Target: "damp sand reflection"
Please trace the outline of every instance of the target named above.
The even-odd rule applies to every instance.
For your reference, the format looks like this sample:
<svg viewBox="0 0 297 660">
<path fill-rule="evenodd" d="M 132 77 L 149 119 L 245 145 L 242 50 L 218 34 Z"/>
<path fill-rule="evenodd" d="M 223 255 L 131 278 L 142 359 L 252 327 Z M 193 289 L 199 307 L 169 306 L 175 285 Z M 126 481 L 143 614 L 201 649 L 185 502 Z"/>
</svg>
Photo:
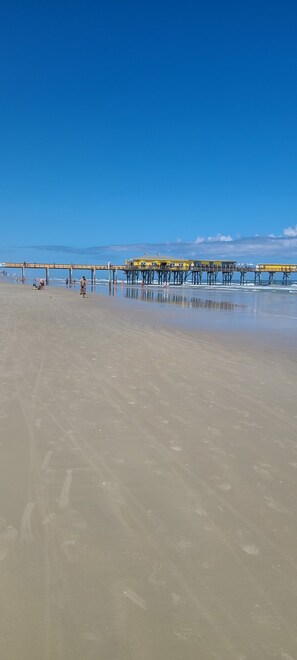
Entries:
<svg viewBox="0 0 297 660">
<path fill-rule="evenodd" d="M 225 301 L 218 301 L 208 298 L 204 299 L 200 297 L 186 295 L 178 293 L 174 293 L 167 290 L 157 291 L 149 289 L 143 289 L 127 288 L 125 291 L 125 297 L 129 299 L 155 303 L 174 305 L 184 308 L 196 308 L 217 310 L 230 311 L 243 311 L 246 307 L 246 305 Z"/>
</svg>

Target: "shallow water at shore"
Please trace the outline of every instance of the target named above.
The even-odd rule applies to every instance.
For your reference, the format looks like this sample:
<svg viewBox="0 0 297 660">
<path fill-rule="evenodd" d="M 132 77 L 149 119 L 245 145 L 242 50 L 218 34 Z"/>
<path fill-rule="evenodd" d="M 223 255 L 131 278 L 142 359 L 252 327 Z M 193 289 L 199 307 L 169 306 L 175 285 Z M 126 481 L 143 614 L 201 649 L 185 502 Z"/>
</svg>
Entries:
<svg viewBox="0 0 297 660">
<path fill-rule="evenodd" d="M 297 286 L 285 287 L 241 287 L 237 286 L 227 287 L 198 286 L 194 287 L 130 287 L 118 285 L 109 287 L 97 287 L 96 291 L 102 293 L 102 291 L 131 304 L 141 304 L 142 309 L 145 304 L 149 303 L 168 320 L 193 329 L 198 328 L 223 329 L 282 332 L 294 333 L 297 329 Z"/>
<path fill-rule="evenodd" d="M 289 286 L 273 285 L 254 286 L 253 284 L 243 285 L 234 284 L 230 285 L 164 286 L 155 285 L 142 287 L 141 285 L 128 286 L 123 280 L 114 285 L 103 279 L 94 286 L 88 285 L 87 289 L 88 293 L 110 296 L 123 304 L 131 305 L 142 310 L 150 303 L 149 307 L 162 316 L 168 323 L 191 329 L 200 328 L 214 330 L 239 330 L 264 332 L 287 333 L 290 338 L 297 332 L 297 283 L 293 283 Z M 64 279 L 59 278 L 50 280 L 50 287 L 66 288 Z M 78 279 L 73 286 L 69 287 L 69 291 L 78 290 Z M 26 284 L 31 286 L 31 281 L 27 280 Z"/>
</svg>

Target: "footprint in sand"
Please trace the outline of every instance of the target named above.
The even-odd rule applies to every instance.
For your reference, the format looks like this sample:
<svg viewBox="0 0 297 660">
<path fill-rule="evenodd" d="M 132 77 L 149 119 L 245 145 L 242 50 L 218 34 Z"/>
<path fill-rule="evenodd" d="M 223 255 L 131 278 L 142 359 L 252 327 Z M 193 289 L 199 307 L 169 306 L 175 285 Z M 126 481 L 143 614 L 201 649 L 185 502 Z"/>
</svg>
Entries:
<svg viewBox="0 0 297 660">
<path fill-rule="evenodd" d="M 218 437 L 222 436 L 222 432 L 217 428 L 216 427 L 208 426 L 207 429 L 207 431 L 213 435 L 213 436 Z"/>
<path fill-rule="evenodd" d="M 284 514 L 290 515 L 290 511 L 289 511 L 278 502 L 276 501 L 271 497 L 265 496 L 265 502 L 268 507 L 279 513 Z"/>
<path fill-rule="evenodd" d="M 51 512 L 50 514 L 43 519 L 41 524 L 44 525 L 48 525 L 48 524 L 56 522 L 57 518 L 57 514 L 55 512 Z"/>
<path fill-rule="evenodd" d="M 221 482 L 217 484 L 217 488 L 223 491 L 227 492 L 231 490 L 231 485 L 229 483 L 223 482 Z"/>
<path fill-rule="evenodd" d="M 263 479 L 267 481 L 273 481 L 273 477 L 270 472 L 270 471 L 258 465 L 254 465 L 253 468 L 254 472 L 258 475 Z"/>
<path fill-rule="evenodd" d="M 192 542 L 189 540 L 185 538 L 181 538 L 176 545 L 176 549 L 180 554 L 184 554 L 186 555 L 190 553 L 192 549 Z"/>
<path fill-rule="evenodd" d="M 18 536 L 18 532 L 12 525 L 8 525 L 7 527 L 0 532 L 0 561 L 3 561 L 16 542 Z"/>
<path fill-rule="evenodd" d="M 67 471 L 66 469 L 66 476 L 62 487 L 61 494 L 59 502 L 59 508 L 61 509 L 65 509 L 68 507 L 69 503 L 69 498 L 72 480 L 72 469 L 68 469 Z"/>
<path fill-rule="evenodd" d="M 53 450 L 49 450 L 46 455 L 41 466 L 41 470 L 45 471 L 46 472 L 48 470 L 50 462 L 53 452 Z"/>
<path fill-rule="evenodd" d="M 35 538 L 32 531 L 31 522 L 31 516 L 36 503 L 33 502 L 28 502 L 24 510 L 21 522 L 20 541 L 24 544 L 30 544 L 35 541 Z"/>
<path fill-rule="evenodd" d="M 137 606 L 143 609 L 146 609 L 146 604 L 143 598 L 136 594 L 134 591 L 130 590 L 127 590 L 123 591 L 124 595 L 130 600 Z"/>
<path fill-rule="evenodd" d="M 172 602 L 174 606 L 178 606 L 181 602 L 181 596 L 180 596 L 174 592 L 172 592 L 171 595 Z"/>
<path fill-rule="evenodd" d="M 252 544 L 248 545 L 242 545 L 240 546 L 243 552 L 244 552 L 249 555 L 257 556 L 259 553 L 259 549 L 256 545 Z"/>
<path fill-rule="evenodd" d="M 207 513 L 201 506 L 197 506 L 195 509 L 195 513 L 200 517 L 207 517 L 208 514 Z"/>
<path fill-rule="evenodd" d="M 77 534 L 86 530 L 87 526 L 87 524 L 85 520 L 80 516 L 79 512 L 75 510 L 71 510 L 69 513 L 69 518 L 71 522 L 73 529 L 77 531 Z"/>
<path fill-rule="evenodd" d="M 153 568 L 153 570 L 149 578 L 149 582 L 151 582 L 154 586 L 159 587 L 163 587 L 167 586 L 165 580 L 161 578 L 163 567 L 162 563 L 156 563 Z"/>
<path fill-rule="evenodd" d="M 61 544 L 61 548 L 67 558 L 70 562 L 75 563 L 77 562 L 79 558 L 75 548 L 76 542 L 75 540 L 67 540 L 62 543 Z"/>
</svg>

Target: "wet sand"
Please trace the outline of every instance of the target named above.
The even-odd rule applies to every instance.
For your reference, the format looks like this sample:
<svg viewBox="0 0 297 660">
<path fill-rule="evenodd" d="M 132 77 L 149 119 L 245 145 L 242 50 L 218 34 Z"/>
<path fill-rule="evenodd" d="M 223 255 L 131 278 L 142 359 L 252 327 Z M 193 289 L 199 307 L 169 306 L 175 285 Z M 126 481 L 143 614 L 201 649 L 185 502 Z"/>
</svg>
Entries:
<svg viewBox="0 0 297 660">
<path fill-rule="evenodd" d="M 10 660 L 262 660 L 266 658 L 293 659 L 297 658 L 297 574 L 296 483 L 297 471 L 296 350 L 287 347 L 256 343 L 256 339 L 202 331 L 190 332 L 163 326 L 156 312 L 95 295 L 82 300 L 77 291 L 50 289 L 39 292 L 26 287 L 1 284 L 0 289 L 1 313 L 0 338 L 0 617 L 1 623 L 0 658 Z"/>
</svg>

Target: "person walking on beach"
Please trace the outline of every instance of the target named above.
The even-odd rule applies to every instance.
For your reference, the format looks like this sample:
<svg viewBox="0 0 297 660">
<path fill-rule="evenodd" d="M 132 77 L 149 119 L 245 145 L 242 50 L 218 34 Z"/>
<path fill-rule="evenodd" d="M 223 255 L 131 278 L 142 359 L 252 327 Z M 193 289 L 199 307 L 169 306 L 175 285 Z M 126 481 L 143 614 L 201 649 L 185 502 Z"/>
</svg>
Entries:
<svg viewBox="0 0 297 660">
<path fill-rule="evenodd" d="M 86 294 L 86 280 L 85 276 L 81 276 L 83 277 L 80 280 L 80 295 L 83 295 L 84 298 Z"/>
</svg>

